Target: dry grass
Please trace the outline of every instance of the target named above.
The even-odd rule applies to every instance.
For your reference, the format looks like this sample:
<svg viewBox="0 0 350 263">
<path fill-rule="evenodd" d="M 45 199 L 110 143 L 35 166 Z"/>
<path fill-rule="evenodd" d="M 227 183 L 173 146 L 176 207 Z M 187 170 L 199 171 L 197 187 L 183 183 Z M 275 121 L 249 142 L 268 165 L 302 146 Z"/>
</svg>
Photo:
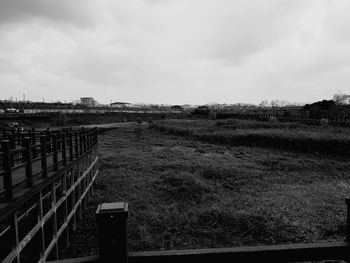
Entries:
<svg viewBox="0 0 350 263">
<path fill-rule="evenodd" d="M 348 157 L 324 157 L 307 153 L 299 153 L 270 149 L 243 147 L 228 147 L 221 145 L 209 144 L 177 136 L 163 134 L 153 130 L 143 128 L 140 139 L 131 128 L 120 128 L 108 132 L 100 137 L 99 149 L 101 157 L 100 168 L 101 172 L 94 198 L 90 201 L 88 213 L 73 237 L 69 256 L 79 256 L 97 253 L 97 242 L 94 223 L 94 213 L 98 203 L 105 202 L 127 201 L 130 206 L 128 233 L 129 247 L 131 251 L 237 246 L 248 245 L 343 240 L 346 209 L 344 199 L 350 193 L 350 180 L 348 174 L 350 166 Z"/>
<path fill-rule="evenodd" d="M 232 146 L 244 145 L 246 146 L 275 148 L 303 152 L 315 152 L 325 154 L 350 154 L 350 131 L 346 128 L 333 127 L 309 126 L 297 123 L 281 123 L 238 120 L 223 120 L 219 121 L 201 120 L 189 120 L 185 121 L 173 120 L 159 121 L 152 124 L 154 129 L 167 133 L 195 138 L 205 142 L 216 143 Z"/>
</svg>

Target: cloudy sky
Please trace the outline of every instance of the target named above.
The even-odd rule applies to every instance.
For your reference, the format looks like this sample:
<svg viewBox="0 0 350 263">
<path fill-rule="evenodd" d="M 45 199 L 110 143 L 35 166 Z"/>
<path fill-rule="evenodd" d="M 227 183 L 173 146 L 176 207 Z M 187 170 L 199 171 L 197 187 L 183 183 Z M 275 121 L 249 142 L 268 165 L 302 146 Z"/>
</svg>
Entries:
<svg viewBox="0 0 350 263">
<path fill-rule="evenodd" d="M 180 0 L 0 0 L 0 99 L 22 98 L 25 93 L 26 99 L 38 101 L 70 101 L 85 96 L 91 96 L 103 103 L 118 101 L 179 104 L 198 104 L 214 102 L 225 103 L 258 103 L 262 100 L 276 99 L 300 102 L 307 102 L 332 98 L 333 94 L 339 91 L 350 94 L 350 0 Z"/>
</svg>

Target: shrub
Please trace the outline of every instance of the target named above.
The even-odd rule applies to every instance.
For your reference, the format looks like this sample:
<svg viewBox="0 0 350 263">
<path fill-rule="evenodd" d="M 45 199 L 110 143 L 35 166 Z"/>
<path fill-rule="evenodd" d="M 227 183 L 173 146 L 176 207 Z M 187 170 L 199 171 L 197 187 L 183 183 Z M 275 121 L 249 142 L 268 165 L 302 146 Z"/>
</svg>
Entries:
<svg viewBox="0 0 350 263">
<path fill-rule="evenodd" d="M 269 120 L 267 120 L 271 123 L 277 123 L 278 121 L 278 119 L 276 117 L 273 116 L 269 117 Z"/>
<path fill-rule="evenodd" d="M 329 120 L 327 118 L 323 118 L 320 120 L 321 126 L 325 127 L 328 126 Z"/>
<path fill-rule="evenodd" d="M 217 116 L 217 114 L 214 110 L 210 110 L 210 112 L 208 114 L 208 118 L 211 120 L 216 120 Z"/>
</svg>

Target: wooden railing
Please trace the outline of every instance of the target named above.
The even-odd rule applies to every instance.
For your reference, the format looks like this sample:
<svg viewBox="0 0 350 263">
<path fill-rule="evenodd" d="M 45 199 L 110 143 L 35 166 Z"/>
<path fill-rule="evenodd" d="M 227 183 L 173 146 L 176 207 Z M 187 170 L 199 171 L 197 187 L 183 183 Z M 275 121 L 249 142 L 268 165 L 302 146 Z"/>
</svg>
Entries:
<svg viewBox="0 0 350 263">
<path fill-rule="evenodd" d="M 1 145 L 1 170 L 0 175 L 3 179 L 0 186 L 0 262 L 42 262 L 59 258 L 59 251 L 68 245 L 70 231 L 75 229 L 76 221 L 82 217 L 82 212 L 86 206 L 88 197 L 93 188 L 93 184 L 98 174 L 97 163 L 98 159 L 97 152 L 97 129 L 82 129 L 77 130 L 67 129 L 54 131 L 48 130 L 39 132 L 35 131 L 3 131 Z"/>
<path fill-rule="evenodd" d="M 183 263 L 202 262 L 206 261 L 211 262 L 293 262 L 333 260 L 343 260 L 349 263 L 350 254 L 350 215 L 350 199 L 346 198 L 347 212 L 347 228 L 346 241 L 340 242 L 306 243 L 263 246 L 249 246 L 243 247 L 221 248 L 191 249 L 184 250 L 152 251 L 128 252 L 126 235 L 128 211 L 128 203 L 109 203 L 99 205 L 96 213 L 96 217 L 99 240 L 99 250 L 101 254 L 82 258 L 75 258 L 56 261 L 56 263 L 109 262 L 115 261 L 125 263 L 156 263 L 160 262 L 175 263 L 179 262 Z"/>
</svg>

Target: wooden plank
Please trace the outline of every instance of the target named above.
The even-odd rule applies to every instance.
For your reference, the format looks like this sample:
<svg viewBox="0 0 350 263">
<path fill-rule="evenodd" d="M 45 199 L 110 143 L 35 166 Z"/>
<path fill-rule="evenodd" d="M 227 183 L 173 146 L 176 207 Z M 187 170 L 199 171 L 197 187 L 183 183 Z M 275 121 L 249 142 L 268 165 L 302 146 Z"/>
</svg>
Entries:
<svg viewBox="0 0 350 263">
<path fill-rule="evenodd" d="M 255 246 L 228 248 L 197 249 L 181 250 L 158 251 L 142 252 L 135 252 L 129 253 L 129 263 L 168 262 L 166 263 L 178 262 L 185 263 L 206 261 L 213 262 L 282 262 L 304 261 L 313 260 L 324 260 L 328 259 L 337 260 L 341 259 L 345 260 L 350 258 L 350 243 L 346 242 L 338 242 L 336 243 L 323 243 L 301 244 L 278 245 L 270 246 Z"/>
<path fill-rule="evenodd" d="M 48 261 L 46 262 L 55 263 L 82 263 L 87 262 L 92 263 L 99 262 L 99 256 L 94 255 L 94 256 L 83 257 L 77 258 L 67 259 L 55 261 Z"/>
<path fill-rule="evenodd" d="M 346 259 L 349 255 L 350 244 L 346 242 L 337 242 L 335 243 L 322 243 L 300 244 L 279 245 L 267 246 L 254 246 L 230 248 L 200 249 L 179 250 L 161 251 L 133 252 L 129 252 L 128 263 L 145 263 L 170 262 L 189 263 L 205 261 L 214 262 L 265 262 L 287 262 L 313 260 L 340 259 Z M 98 262 L 100 256 L 97 255 L 93 256 L 54 261 L 50 263 L 69 263 Z M 115 261 L 118 259 L 111 259 L 111 261 Z"/>
</svg>

